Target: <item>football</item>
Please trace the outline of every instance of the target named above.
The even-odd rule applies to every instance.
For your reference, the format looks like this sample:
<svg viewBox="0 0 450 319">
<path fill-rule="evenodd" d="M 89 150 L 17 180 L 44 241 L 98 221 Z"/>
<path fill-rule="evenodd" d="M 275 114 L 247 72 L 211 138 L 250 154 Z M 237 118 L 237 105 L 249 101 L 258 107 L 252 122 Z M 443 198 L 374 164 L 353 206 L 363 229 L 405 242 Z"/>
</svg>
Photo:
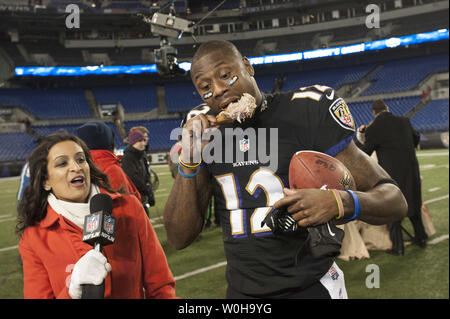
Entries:
<svg viewBox="0 0 450 319">
<path fill-rule="evenodd" d="M 311 151 L 300 151 L 295 153 L 291 159 L 289 169 L 289 183 L 291 189 L 318 188 L 322 189 L 355 190 L 355 183 L 353 177 L 347 168 L 337 159 L 321 152 Z"/>
</svg>

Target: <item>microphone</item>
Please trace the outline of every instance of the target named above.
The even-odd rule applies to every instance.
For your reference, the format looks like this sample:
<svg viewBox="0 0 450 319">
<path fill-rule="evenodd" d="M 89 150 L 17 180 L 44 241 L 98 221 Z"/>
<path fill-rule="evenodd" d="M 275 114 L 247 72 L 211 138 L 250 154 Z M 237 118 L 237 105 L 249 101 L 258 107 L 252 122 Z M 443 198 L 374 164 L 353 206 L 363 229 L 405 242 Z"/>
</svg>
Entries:
<svg viewBox="0 0 450 319">
<path fill-rule="evenodd" d="M 82 240 L 87 243 L 93 246 L 96 251 L 101 252 L 102 247 L 114 243 L 115 239 L 115 218 L 111 215 L 113 207 L 113 203 L 112 199 L 109 195 L 100 193 L 93 196 L 90 201 L 90 215 L 85 216 Z M 104 280 L 101 285 L 85 284 L 82 285 L 82 299 L 103 299 L 105 287 Z"/>
</svg>

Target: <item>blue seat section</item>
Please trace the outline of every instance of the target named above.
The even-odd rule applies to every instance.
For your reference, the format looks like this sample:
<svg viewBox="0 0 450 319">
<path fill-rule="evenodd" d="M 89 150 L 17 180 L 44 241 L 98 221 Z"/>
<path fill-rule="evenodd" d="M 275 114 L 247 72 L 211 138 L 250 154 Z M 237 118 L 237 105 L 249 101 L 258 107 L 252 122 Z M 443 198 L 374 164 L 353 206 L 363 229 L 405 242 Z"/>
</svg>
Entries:
<svg viewBox="0 0 450 319">
<path fill-rule="evenodd" d="M 75 134 L 75 129 L 82 124 L 64 124 L 66 125 L 60 124 L 53 124 L 55 125 L 39 126 L 32 126 L 33 130 L 37 133 L 42 136 L 46 136 L 57 132 L 62 130 L 66 131 L 71 134 Z"/>
<path fill-rule="evenodd" d="M 442 54 L 444 55 L 439 55 L 390 61 L 386 63 L 376 72 L 371 77 L 372 84 L 368 89 L 363 92 L 363 96 L 387 93 L 407 91 L 413 89 L 423 80 L 429 75 L 434 73 L 448 71 L 448 54 Z"/>
<path fill-rule="evenodd" d="M 71 134 L 77 135 L 76 134 L 76 128 L 82 125 L 84 123 L 79 123 L 81 124 L 50 125 L 46 126 L 34 126 L 32 127 L 39 135 L 44 136 L 54 133 L 60 130 L 64 130 Z M 115 135 L 115 139 L 114 140 L 116 147 L 117 147 L 123 144 L 123 142 L 114 125 L 112 122 L 105 122 L 113 131 Z"/>
<path fill-rule="evenodd" d="M 184 112 L 190 111 L 194 107 L 202 103 L 203 102 L 201 98 L 197 92 L 194 86 L 191 82 L 182 82 L 180 83 L 167 83 L 165 86 L 165 96 L 167 109 L 167 113 Z"/>
<path fill-rule="evenodd" d="M 358 66 L 346 68 L 327 69 L 321 70 L 307 71 L 287 74 L 286 80 L 282 89 L 282 91 L 287 91 L 299 89 L 301 87 L 305 87 L 315 85 L 322 85 L 331 87 L 337 89 L 346 84 L 351 84 L 357 82 L 371 70 L 376 66 L 373 64 L 367 64 Z"/>
<path fill-rule="evenodd" d="M 128 121 L 124 123 L 128 132 L 132 127 L 137 126 L 142 126 L 146 127 L 149 131 L 149 151 L 165 151 L 169 150 L 172 145 L 177 141 L 173 140 L 170 140 L 170 135 L 173 129 L 180 127 L 181 119 L 157 119 L 159 120 L 137 121 Z"/>
<path fill-rule="evenodd" d="M 335 83 L 334 88 L 337 89 L 344 85 L 348 84 L 352 84 L 357 82 L 360 80 L 373 69 L 374 69 L 376 65 L 374 64 L 367 64 L 363 65 L 346 68 L 345 70 L 340 70 L 341 74 L 342 72 L 342 77 Z"/>
<path fill-rule="evenodd" d="M 348 103 L 350 111 L 354 118 L 357 127 L 363 124 L 366 125 L 371 122 L 374 118 L 371 106 L 373 101 L 365 101 L 361 102 L 356 102 Z M 414 96 L 412 97 L 404 97 L 389 99 L 385 99 L 384 101 L 388 106 L 390 111 L 394 114 L 399 115 L 403 115 L 417 105 L 420 101 L 420 96 Z"/>
<path fill-rule="evenodd" d="M 15 106 L 21 106 L 28 111 L 41 119 L 49 119 L 47 120 L 60 119 L 89 118 L 93 116 L 92 115 L 82 89 L 53 89 L 45 90 L 22 88 L 9 88 L 5 89 L 0 89 L 0 104 Z"/>
<path fill-rule="evenodd" d="M 148 112 L 157 107 L 157 103 L 156 86 L 140 86 L 118 87 L 110 87 L 97 87 L 92 89 L 95 97 L 98 104 L 110 104 L 121 103 L 126 113 L 131 113 Z"/>
<path fill-rule="evenodd" d="M 13 161 L 20 161 L 25 159 L 37 145 L 34 142 L 35 138 L 28 134 L 21 132 L 15 132 L 13 133 L 0 133 L 0 162 Z"/>
<path fill-rule="evenodd" d="M 260 90 L 265 93 L 270 93 L 273 91 L 275 82 L 275 79 L 280 77 L 281 75 L 275 76 L 277 75 L 263 75 L 261 76 L 255 75 L 255 79 L 257 83 Z"/>
<path fill-rule="evenodd" d="M 412 126 L 417 130 L 422 132 L 431 131 L 444 131 L 449 129 L 449 99 L 440 99 L 438 100 L 431 100 L 428 104 L 415 114 L 412 116 L 411 121 Z"/>
</svg>

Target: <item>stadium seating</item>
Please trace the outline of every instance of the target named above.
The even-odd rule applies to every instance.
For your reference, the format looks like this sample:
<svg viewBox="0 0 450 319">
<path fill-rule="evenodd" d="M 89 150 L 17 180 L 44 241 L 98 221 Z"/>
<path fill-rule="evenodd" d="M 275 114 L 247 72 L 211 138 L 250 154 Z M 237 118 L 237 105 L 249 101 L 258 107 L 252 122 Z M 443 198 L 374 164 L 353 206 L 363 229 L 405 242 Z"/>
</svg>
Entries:
<svg viewBox="0 0 450 319">
<path fill-rule="evenodd" d="M 82 123 L 78 124 L 60 124 L 41 126 L 32 126 L 32 129 L 38 134 L 42 136 L 46 136 L 61 130 L 66 131 L 71 134 L 76 134 L 76 128 L 82 125 Z M 123 142 L 114 125 L 112 122 L 105 122 L 113 131 L 115 135 L 115 139 L 114 140 L 116 147 L 122 146 Z"/>
<path fill-rule="evenodd" d="M 372 101 L 364 101 L 362 102 L 358 102 L 348 103 L 351 112 L 354 118 L 357 127 L 363 124 L 368 125 L 374 118 L 371 107 Z M 412 97 L 405 97 L 389 99 L 385 99 L 384 101 L 388 106 L 390 111 L 394 114 L 399 115 L 403 115 L 417 105 L 420 101 L 420 96 L 414 96 Z"/>
<path fill-rule="evenodd" d="M 82 88 L 41 90 L 24 88 L 0 88 L 0 106 L 19 106 L 44 120 L 63 120 L 67 123 L 68 119 L 93 118 Z M 397 92 L 410 89 L 430 74 L 448 70 L 448 55 L 407 59 L 385 63 L 381 69 L 371 76 L 373 84 L 363 95 L 389 90 Z M 338 89 L 344 85 L 356 83 L 374 69 L 375 63 L 348 67 L 328 68 L 298 72 L 285 73 L 286 78 L 282 92 L 316 84 L 325 85 Z M 135 85 L 125 86 L 92 87 L 97 104 L 122 103 L 126 114 L 148 112 L 157 108 L 156 85 Z M 165 100 L 168 113 L 185 113 L 202 102 L 192 82 L 165 82 Z M 149 147 L 151 151 L 167 151 L 174 142 L 170 138 L 170 132 L 180 126 L 181 116 L 176 119 L 163 119 L 139 121 L 125 121 L 127 132 L 131 127 L 141 125 L 149 129 Z M 411 118 L 414 128 L 422 132 L 441 130 L 448 130 L 448 99 L 432 101 Z M 34 147 L 34 137 L 24 133 L 2 133 L 0 137 L 0 161 L 9 161 L 24 160 Z M 357 126 L 368 123 L 374 119 L 371 109 L 372 98 L 366 101 L 349 103 L 349 107 L 354 117 Z M 398 97 L 384 100 L 394 114 L 405 114 L 420 103 L 420 96 Z M 82 124 L 52 124 L 50 125 L 35 125 L 31 127 L 40 135 L 46 135 L 62 129 L 75 134 L 75 128 Z M 280 78 L 283 74 L 256 75 L 256 80 L 261 91 L 268 93 L 272 92 L 276 78 Z M 115 138 L 116 148 L 124 145 L 112 122 L 106 122 L 116 134 Z"/>
<path fill-rule="evenodd" d="M 384 64 L 376 73 L 371 76 L 372 85 L 360 95 L 364 96 L 396 92 L 401 92 L 413 89 L 416 86 L 429 75 L 434 73 L 448 71 L 448 55 L 438 55 L 434 56 L 424 57 L 390 61 Z"/>
<path fill-rule="evenodd" d="M 34 142 L 35 138 L 25 133 L 21 132 L 15 132 L 13 133 L 0 133 L 0 162 L 17 161 L 21 161 L 25 159 L 31 152 L 34 148 L 36 146 Z"/>
<path fill-rule="evenodd" d="M 255 78 L 256 81 L 260 90 L 265 93 L 271 93 L 274 88 L 275 79 L 280 77 L 281 75 L 275 76 L 277 75 L 256 75 Z"/>
<path fill-rule="evenodd" d="M 431 100 L 427 105 L 416 113 L 411 119 L 411 123 L 414 128 L 415 129 L 422 132 L 437 131 L 443 131 L 449 129 L 449 100 L 447 99 Z"/>
<path fill-rule="evenodd" d="M 366 75 L 370 70 L 374 68 L 375 64 L 365 64 L 367 65 L 356 66 L 347 68 L 325 69 L 323 70 L 309 71 L 287 74 L 287 78 L 283 87 L 283 91 L 295 90 L 301 87 L 309 86 L 317 84 L 331 87 L 337 89 L 346 84 L 351 84 L 356 82 Z"/>
<path fill-rule="evenodd" d="M 35 132 L 41 136 L 45 136 L 49 135 L 58 131 L 66 131 L 71 134 L 75 134 L 75 131 L 76 127 L 80 126 L 82 124 L 70 124 L 62 125 L 54 124 L 56 125 L 38 126 L 32 126 L 32 128 Z"/>
<path fill-rule="evenodd" d="M 126 87 L 97 87 L 92 89 L 95 97 L 98 104 L 106 104 L 121 103 L 126 113 L 148 112 L 157 107 L 156 86 L 128 86 Z"/>
<path fill-rule="evenodd" d="M 18 88 L 8 89 L 0 89 L 0 104 L 12 106 L 21 106 L 26 110 L 39 118 L 48 120 L 61 119 L 88 118 L 92 116 L 82 89 L 53 89 L 45 90 Z"/>
<path fill-rule="evenodd" d="M 186 112 L 190 110 L 194 107 L 202 103 L 202 99 L 201 99 L 192 83 L 193 82 L 183 82 L 181 83 L 169 83 L 165 85 L 165 94 L 167 110 L 170 113 L 182 112 Z"/>
</svg>

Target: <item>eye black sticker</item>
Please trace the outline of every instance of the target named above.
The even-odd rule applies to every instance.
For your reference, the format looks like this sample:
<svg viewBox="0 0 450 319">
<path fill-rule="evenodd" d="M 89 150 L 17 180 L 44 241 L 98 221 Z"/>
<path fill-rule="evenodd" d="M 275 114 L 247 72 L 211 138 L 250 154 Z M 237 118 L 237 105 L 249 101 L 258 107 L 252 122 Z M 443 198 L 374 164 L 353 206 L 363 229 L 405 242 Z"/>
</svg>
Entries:
<svg viewBox="0 0 450 319">
<path fill-rule="evenodd" d="M 238 75 L 237 77 L 236 75 L 232 77 L 228 83 L 228 87 L 230 87 L 236 83 L 238 79 Z"/>
</svg>

